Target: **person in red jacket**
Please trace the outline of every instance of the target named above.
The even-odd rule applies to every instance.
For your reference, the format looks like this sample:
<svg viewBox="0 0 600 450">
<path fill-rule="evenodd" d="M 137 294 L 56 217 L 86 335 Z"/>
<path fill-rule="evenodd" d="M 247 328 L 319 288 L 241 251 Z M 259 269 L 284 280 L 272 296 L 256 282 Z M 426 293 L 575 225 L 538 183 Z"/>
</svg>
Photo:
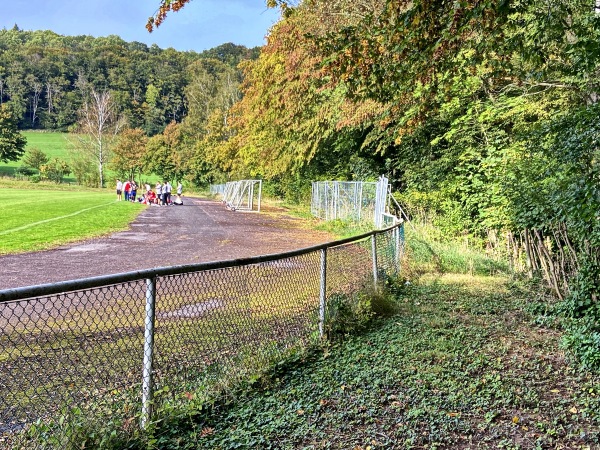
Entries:
<svg viewBox="0 0 600 450">
<path fill-rule="evenodd" d="M 123 183 L 123 191 L 125 195 L 125 201 L 128 201 L 129 199 L 131 188 L 131 184 L 128 180 Z"/>
</svg>

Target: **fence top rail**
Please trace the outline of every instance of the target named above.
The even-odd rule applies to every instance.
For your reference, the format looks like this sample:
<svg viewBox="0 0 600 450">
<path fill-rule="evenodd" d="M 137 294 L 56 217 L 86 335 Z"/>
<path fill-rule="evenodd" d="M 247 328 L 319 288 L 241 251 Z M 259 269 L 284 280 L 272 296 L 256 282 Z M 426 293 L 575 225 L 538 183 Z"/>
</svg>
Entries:
<svg viewBox="0 0 600 450">
<path fill-rule="evenodd" d="M 212 270 L 269 262 L 298 256 L 363 240 L 374 235 L 386 233 L 400 226 L 403 221 L 384 229 L 371 231 L 360 235 L 296 250 L 280 253 L 221 261 L 193 264 L 180 265 L 135 271 L 45 284 L 0 290 L 0 304 L 15 301 L 28 299 L 36 297 L 54 295 L 62 293 L 103 287 L 116 284 L 173 275 Z"/>
<path fill-rule="evenodd" d="M 311 185 L 334 184 L 338 184 L 357 185 L 375 185 L 379 184 L 376 182 L 354 181 L 349 181 L 325 180 L 323 181 L 313 181 Z"/>
</svg>

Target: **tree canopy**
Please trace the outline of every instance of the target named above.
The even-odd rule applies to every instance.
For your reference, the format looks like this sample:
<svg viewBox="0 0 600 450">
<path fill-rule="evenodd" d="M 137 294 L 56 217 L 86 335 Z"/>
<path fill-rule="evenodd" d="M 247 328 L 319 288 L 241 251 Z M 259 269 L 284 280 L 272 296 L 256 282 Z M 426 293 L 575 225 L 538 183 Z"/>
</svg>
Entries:
<svg viewBox="0 0 600 450">
<path fill-rule="evenodd" d="M 17 29 L 0 29 L 0 104 L 10 102 L 21 129 L 45 129 L 66 131 L 77 122 L 77 112 L 83 102 L 82 92 L 78 87 L 82 78 L 98 91 L 110 91 L 119 110 L 127 119 L 130 127 L 143 129 L 148 136 L 161 133 L 170 121 L 181 122 L 188 113 L 185 91 L 191 79 L 187 69 L 193 62 L 211 59 L 234 70 L 240 61 L 257 57 L 258 50 L 228 43 L 201 53 L 191 52 L 180 52 L 173 49 L 164 50 L 155 45 L 151 46 L 138 42 L 126 42 L 117 36 L 95 38 L 90 36 L 62 36 L 50 31 L 25 31 Z"/>
</svg>

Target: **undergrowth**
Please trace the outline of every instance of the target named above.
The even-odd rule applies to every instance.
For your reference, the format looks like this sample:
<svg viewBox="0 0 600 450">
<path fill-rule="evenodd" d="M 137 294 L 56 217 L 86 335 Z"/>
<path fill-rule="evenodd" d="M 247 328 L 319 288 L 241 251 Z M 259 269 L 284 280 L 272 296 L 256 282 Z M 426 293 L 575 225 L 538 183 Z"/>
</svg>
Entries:
<svg viewBox="0 0 600 450">
<path fill-rule="evenodd" d="M 533 449 L 538 448 L 597 448 L 600 444 L 600 386 L 598 377 L 571 367 L 558 346 L 557 330 L 535 325 L 536 313 L 526 309 L 533 293 L 505 278 L 449 274 L 443 275 L 427 274 L 406 287 L 397 297 L 398 314 L 391 318 L 377 319 L 367 330 L 290 361 L 259 384 L 239 392 L 230 402 L 216 403 L 177 427 L 166 425 L 157 431 L 161 448 L 264 449 L 489 448 Z"/>
</svg>

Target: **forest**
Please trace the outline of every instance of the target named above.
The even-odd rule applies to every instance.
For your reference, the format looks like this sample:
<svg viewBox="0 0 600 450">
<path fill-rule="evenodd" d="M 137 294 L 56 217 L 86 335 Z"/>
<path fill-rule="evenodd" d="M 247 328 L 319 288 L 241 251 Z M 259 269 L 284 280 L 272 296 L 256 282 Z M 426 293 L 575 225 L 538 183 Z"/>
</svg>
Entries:
<svg viewBox="0 0 600 450">
<path fill-rule="evenodd" d="M 268 179 L 273 193 L 295 202 L 308 196 L 312 179 L 369 180 L 386 173 L 394 184 L 394 194 L 409 216 L 422 212 L 439 227 L 444 238 L 463 238 L 508 259 L 517 271 L 541 276 L 559 300 L 568 324 L 567 346 L 588 366 L 600 368 L 600 166 L 599 151 L 600 11 L 592 0 L 566 0 L 535 2 L 528 0 L 437 1 L 423 0 L 305 0 L 294 4 L 271 0 L 266 4 L 281 8 L 283 18 L 271 29 L 266 46 L 250 50 L 227 44 L 202 54 L 182 53 L 122 41 L 118 38 L 61 37 L 49 32 L 0 31 L 0 101 L 10 103 L 20 127 L 82 131 L 82 110 L 90 93 L 107 92 L 127 124 L 113 150 L 113 167 L 122 171 L 149 171 L 199 184 L 247 177 Z M 163 1 L 163 7 L 149 27 L 158 26 L 171 9 L 177 10 L 189 0 Z"/>
<path fill-rule="evenodd" d="M 201 67 L 214 74 L 229 69 L 234 70 L 241 60 L 257 58 L 259 48 L 250 49 L 232 44 L 225 44 L 201 53 L 177 51 L 171 48 L 164 50 L 155 45 L 149 46 L 139 42 L 126 42 L 116 35 L 96 38 L 89 36 L 63 36 L 50 31 L 22 31 L 15 25 L 12 30 L 0 29 L 0 104 L 9 102 L 18 120 L 18 124 L 21 129 L 69 131 L 77 121 L 77 113 L 83 102 L 83 93 L 81 86 L 84 80 L 99 91 L 110 91 L 119 113 L 127 119 L 128 127 L 141 129 L 149 136 L 159 133 L 172 121 L 179 122 L 187 115 L 190 106 L 185 92 L 193 79 L 200 76 Z"/>
<path fill-rule="evenodd" d="M 558 308 L 568 324 L 565 344 L 589 367 L 600 368 L 600 134 L 598 96 L 600 76 L 600 9 L 594 1 L 568 0 L 536 2 L 525 0 L 447 1 L 306 0 L 295 6 L 278 1 L 284 18 L 276 24 L 257 60 L 244 63 L 243 98 L 233 106 L 230 137 L 219 152 L 221 170 L 247 172 L 279 181 L 283 193 L 302 192 L 302 180 L 322 178 L 363 179 L 386 173 L 394 183 L 395 196 L 411 215 L 423 210 L 445 238 L 462 237 L 506 258 L 518 272 L 541 277 L 561 302 Z"/>
</svg>

